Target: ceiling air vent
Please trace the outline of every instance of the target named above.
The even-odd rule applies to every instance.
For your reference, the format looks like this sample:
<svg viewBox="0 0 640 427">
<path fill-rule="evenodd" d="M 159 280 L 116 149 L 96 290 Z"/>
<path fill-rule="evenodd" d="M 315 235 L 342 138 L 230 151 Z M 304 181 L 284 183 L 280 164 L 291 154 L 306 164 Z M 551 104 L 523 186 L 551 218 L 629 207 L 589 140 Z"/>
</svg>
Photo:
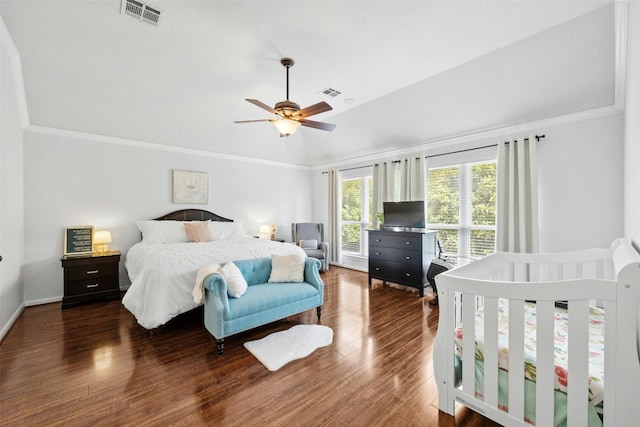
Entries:
<svg viewBox="0 0 640 427">
<path fill-rule="evenodd" d="M 158 25 L 160 20 L 162 11 L 159 9 L 142 2 L 134 0 L 122 0 L 121 7 L 121 14 L 125 14 L 143 22 L 156 26 Z"/>
<path fill-rule="evenodd" d="M 327 96 L 334 98 L 342 94 L 342 92 L 336 89 L 329 87 L 328 87 L 319 92 Z"/>
</svg>

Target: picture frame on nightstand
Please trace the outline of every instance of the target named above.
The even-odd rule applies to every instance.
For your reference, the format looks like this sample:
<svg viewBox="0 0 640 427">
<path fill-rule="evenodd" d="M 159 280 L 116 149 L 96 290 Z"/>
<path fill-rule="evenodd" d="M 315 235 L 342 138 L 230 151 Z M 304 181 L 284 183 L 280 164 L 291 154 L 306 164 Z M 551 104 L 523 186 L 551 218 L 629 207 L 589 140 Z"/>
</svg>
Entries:
<svg viewBox="0 0 640 427">
<path fill-rule="evenodd" d="M 83 225 L 81 226 L 76 226 L 65 228 L 63 248 L 63 252 L 65 256 L 82 255 L 91 254 L 93 251 L 93 226 L 89 225 Z"/>
</svg>

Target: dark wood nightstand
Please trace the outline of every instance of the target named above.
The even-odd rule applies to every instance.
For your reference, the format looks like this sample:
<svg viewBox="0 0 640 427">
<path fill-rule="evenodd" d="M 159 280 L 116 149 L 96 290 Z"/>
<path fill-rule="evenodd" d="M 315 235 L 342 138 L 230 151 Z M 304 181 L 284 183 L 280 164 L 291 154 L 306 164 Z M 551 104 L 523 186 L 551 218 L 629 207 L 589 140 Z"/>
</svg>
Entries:
<svg viewBox="0 0 640 427">
<path fill-rule="evenodd" d="M 103 254 L 94 254 L 67 256 L 63 256 L 61 260 L 64 271 L 64 293 L 62 304 L 63 309 L 73 306 L 81 302 L 104 298 L 115 299 L 120 298 L 119 279 L 119 263 L 121 255 L 120 251 L 110 251 Z"/>
</svg>

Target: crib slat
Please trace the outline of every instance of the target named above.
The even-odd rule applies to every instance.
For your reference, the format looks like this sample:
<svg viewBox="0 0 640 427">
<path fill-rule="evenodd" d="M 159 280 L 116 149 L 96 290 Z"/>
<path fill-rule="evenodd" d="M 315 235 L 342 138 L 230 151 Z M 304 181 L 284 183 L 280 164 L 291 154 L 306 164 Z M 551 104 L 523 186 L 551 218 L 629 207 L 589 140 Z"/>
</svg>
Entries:
<svg viewBox="0 0 640 427">
<path fill-rule="evenodd" d="M 470 396 L 475 397 L 475 295 L 463 293 L 462 298 L 463 346 L 462 350 L 462 379 L 463 391 Z"/>
<path fill-rule="evenodd" d="M 614 373 L 617 366 L 615 366 L 618 356 L 617 348 L 619 344 L 617 341 L 617 302 L 605 301 L 605 350 L 604 354 L 606 379 L 605 383 L 604 398 L 606 402 L 606 407 L 604 411 L 604 427 L 617 426 L 617 402 L 615 390 L 617 389 L 617 380 L 616 375 L 609 375 L 609 373 Z"/>
<path fill-rule="evenodd" d="M 554 301 L 538 301 L 536 305 L 536 425 L 541 426 L 550 426 L 554 424 L 554 316 Z"/>
<path fill-rule="evenodd" d="M 524 420 L 524 300 L 509 300 L 509 353 L 508 400 L 509 414 L 520 420 Z"/>
<path fill-rule="evenodd" d="M 485 297 L 484 316 L 484 401 L 492 407 L 498 407 L 498 298 Z"/>
<path fill-rule="evenodd" d="M 568 351 L 569 355 L 568 366 L 568 382 L 567 389 L 568 412 L 567 427 L 575 427 L 588 425 L 588 357 L 589 351 L 588 346 L 589 340 L 588 333 L 589 321 L 588 317 L 589 311 L 588 300 L 574 300 L 569 303 L 568 314 Z"/>
</svg>

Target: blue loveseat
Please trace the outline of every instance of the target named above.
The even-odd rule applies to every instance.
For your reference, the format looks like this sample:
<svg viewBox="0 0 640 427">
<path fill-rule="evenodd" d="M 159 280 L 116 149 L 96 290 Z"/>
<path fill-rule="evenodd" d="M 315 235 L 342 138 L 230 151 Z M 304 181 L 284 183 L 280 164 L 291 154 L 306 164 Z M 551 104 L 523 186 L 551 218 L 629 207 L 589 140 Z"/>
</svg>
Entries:
<svg viewBox="0 0 640 427">
<path fill-rule="evenodd" d="M 313 308 L 317 309 L 318 322 L 320 322 L 321 310 L 324 299 L 324 284 L 319 274 L 321 262 L 314 258 L 305 258 L 304 281 L 292 283 L 268 283 L 271 272 L 271 258 L 259 258 L 257 259 L 234 261 L 248 285 L 246 293 L 239 298 L 228 297 L 226 279 L 219 273 L 208 275 L 204 281 L 205 294 L 204 313 L 204 322 L 206 329 L 217 339 L 217 353 L 222 356 L 224 348 L 224 338 Z"/>
</svg>

